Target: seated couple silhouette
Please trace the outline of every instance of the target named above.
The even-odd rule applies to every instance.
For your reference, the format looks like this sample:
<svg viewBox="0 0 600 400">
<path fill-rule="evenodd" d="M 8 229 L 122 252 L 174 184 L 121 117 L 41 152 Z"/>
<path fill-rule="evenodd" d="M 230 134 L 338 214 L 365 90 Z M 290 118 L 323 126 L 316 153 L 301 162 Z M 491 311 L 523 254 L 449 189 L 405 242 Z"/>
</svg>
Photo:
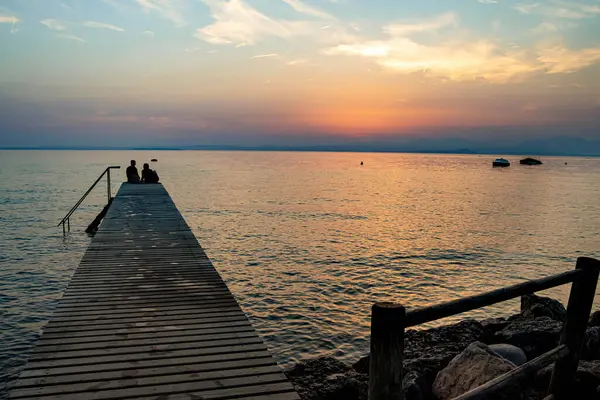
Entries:
<svg viewBox="0 0 600 400">
<path fill-rule="evenodd" d="M 148 163 L 144 163 L 141 178 L 136 167 L 136 161 L 131 159 L 131 165 L 126 169 L 127 183 L 158 183 L 159 179 L 158 175 L 155 171 L 150 169 Z"/>
</svg>

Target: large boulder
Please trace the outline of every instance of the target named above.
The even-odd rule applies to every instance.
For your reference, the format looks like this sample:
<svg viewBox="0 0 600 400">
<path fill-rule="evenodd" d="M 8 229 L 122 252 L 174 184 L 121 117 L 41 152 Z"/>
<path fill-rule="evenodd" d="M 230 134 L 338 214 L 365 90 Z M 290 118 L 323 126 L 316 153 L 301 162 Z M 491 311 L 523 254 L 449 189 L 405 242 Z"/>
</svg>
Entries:
<svg viewBox="0 0 600 400">
<path fill-rule="evenodd" d="M 366 400 L 368 391 L 368 376 L 355 371 L 343 363 L 331 357 L 320 357 L 296 364 L 295 366 L 285 371 L 286 374 L 303 400 L 315 400 L 319 399 L 328 400 Z"/>
<path fill-rule="evenodd" d="M 527 357 L 523 350 L 515 346 L 507 344 L 501 343 L 499 344 L 493 344 L 489 346 L 490 349 L 505 359 L 506 359 L 516 365 L 519 366 L 527 362 Z"/>
<path fill-rule="evenodd" d="M 452 399 L 465 393 L 495 378 L 516 368 L 514 364 L 503 358 L 493 351 L 486 345 L 480 342 L 476 342 L 471 344 L 461 353 L 451 360 L 448 366 L 438 373 L 433 385 L 433 393 L 441 400 L 445 400 Z M 500 396 L 495 396 L 495 398 L 502 399 L 515 399 L 520 398 L 519 385 L 516 384 L 504 390 Z"/>
<path fill-rule="evenodd" d="M 412 359 L 425 357 L 442 359 L 442 368 L 455 356 L 461 352 L 471 343 L 477 341 L 481 341 L 487 333 L 481 324 L 477 320 L 468 319 L 455 324 L 430 329 L 422 331 L 410 330 L 405 333 L 405 359 Z"/>
<path fill-rule="evenodd" d="M 589 319 L 589 326 L 592 327 L 596 326 L 600 326 L 600 310 L 593 312 Z"/>
<path fill-rule="evenodd" d="M 559 301 L 546 297 L 538 296 L 534 294 L 529 294 L 521 297 L 521 315 L 526 318 L 548 317 L 557 321 L 564 321 L 566 317 L 566 309 Z"/>
<path fill-rule="evenodd" d="M 528 359 L 532 359 L 552 349 L 557 346 L 563 323 L 547 317 L 540 317 L 530 319 L 515 319 L 503 329 L 495 334 L 495 341 L 498 343 L 507 343 L 521 348 L 525 353 Z"/>
<path fill-rule="evenodd" d="M 437 374 L 442 368 L 443 358 L 434 358 L 422 357 L 404 361 L 403 367 L 403 389 L 405 400 L 422 400 L 435 399 L 432 390 L 432 386 Z"/>
<path fill-rule="evenodd" d="M 409 330 L 405 332 L 404 355 L 405 361 L 415 359 L 425 358 L 439 360 L 442 369 L 451 359 L 462 351 L 471 343 L 477 341 L 482 341 L 485 337 L 487 332 L 479 322 L 475 320 L 468 319 L 455 324 L 424 330 Z M 352 367 L 358 372 L 368 374 L 370 358 L 368 354 L 356 362 Z"/>
</svg>

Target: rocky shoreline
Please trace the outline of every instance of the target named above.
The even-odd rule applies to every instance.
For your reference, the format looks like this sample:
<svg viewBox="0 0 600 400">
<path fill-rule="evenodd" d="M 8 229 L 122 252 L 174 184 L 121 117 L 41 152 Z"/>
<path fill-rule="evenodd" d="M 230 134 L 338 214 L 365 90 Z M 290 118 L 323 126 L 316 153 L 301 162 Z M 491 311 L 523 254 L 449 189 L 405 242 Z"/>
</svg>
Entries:
<svg viewBox="0 0 600 400">
<path fill-rule="evenodd" d="M 468 318 L 456 324 L 421 331 L 407 330 L 405 337 L 405 353 L 403 386 L 406 400 L 444 400 L 453 398 L 546 352 L 557 346 L 566 312 L 565 308 L 559 301 L 534 295 L 526 295 L 521 298 L 521 312 L 508 318 L 496 318 L 479 321 Z M 367 400 L 369 355 L 350 366 L 330 357 L 315 358 L 299 363 L 285 371 L 303 400 Z M 584 341 L 573 399 L 600 399 L 598 392 L 600 384 L 600 311 L 596 311 L 591 317 Z M 533 378 L 515 385 L 497 398 L 506 399 L 541 400 L 546 396 L 553 364 L 535 374 Z"/>
</svg>

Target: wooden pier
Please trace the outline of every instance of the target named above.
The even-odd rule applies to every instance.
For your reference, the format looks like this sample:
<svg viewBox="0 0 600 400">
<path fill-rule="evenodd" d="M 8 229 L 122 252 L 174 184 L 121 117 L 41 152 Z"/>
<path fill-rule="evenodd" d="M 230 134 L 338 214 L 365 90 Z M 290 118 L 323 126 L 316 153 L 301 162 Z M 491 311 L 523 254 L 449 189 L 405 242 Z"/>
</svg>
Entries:
<svg viewBox="0 0 600 400">
<path fill-rule="evenodd" d="M 115 198 L 55 311 L 31 355 L 28 364 L 11 391 L 10 399 L 59 400 L 113 399 L 166 400 L 201 399 L 261 399 L 278 400 L 299 399 L 297 394 L 270 354 L 201 247 L 163 186 L 159 184 L 123 184 Z"/>
</svg>

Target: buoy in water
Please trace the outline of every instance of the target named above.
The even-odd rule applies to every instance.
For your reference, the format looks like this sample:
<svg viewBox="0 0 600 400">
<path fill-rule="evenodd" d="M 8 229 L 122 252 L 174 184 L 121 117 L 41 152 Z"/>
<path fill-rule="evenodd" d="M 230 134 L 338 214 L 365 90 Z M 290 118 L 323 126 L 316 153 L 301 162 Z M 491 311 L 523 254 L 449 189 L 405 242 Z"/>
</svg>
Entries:
<svg viewBox="0 0 600 400">
<path fill-rule="evenodd" d="M 362 167 L 363 163 L 362 160 L 360 164 Z"/>
<path fill-rule="evenodd" d="M 154 158 L 150 160 L 152 161 L 150 162 L 157 162 L 158 160 Z"/>
</svg>

